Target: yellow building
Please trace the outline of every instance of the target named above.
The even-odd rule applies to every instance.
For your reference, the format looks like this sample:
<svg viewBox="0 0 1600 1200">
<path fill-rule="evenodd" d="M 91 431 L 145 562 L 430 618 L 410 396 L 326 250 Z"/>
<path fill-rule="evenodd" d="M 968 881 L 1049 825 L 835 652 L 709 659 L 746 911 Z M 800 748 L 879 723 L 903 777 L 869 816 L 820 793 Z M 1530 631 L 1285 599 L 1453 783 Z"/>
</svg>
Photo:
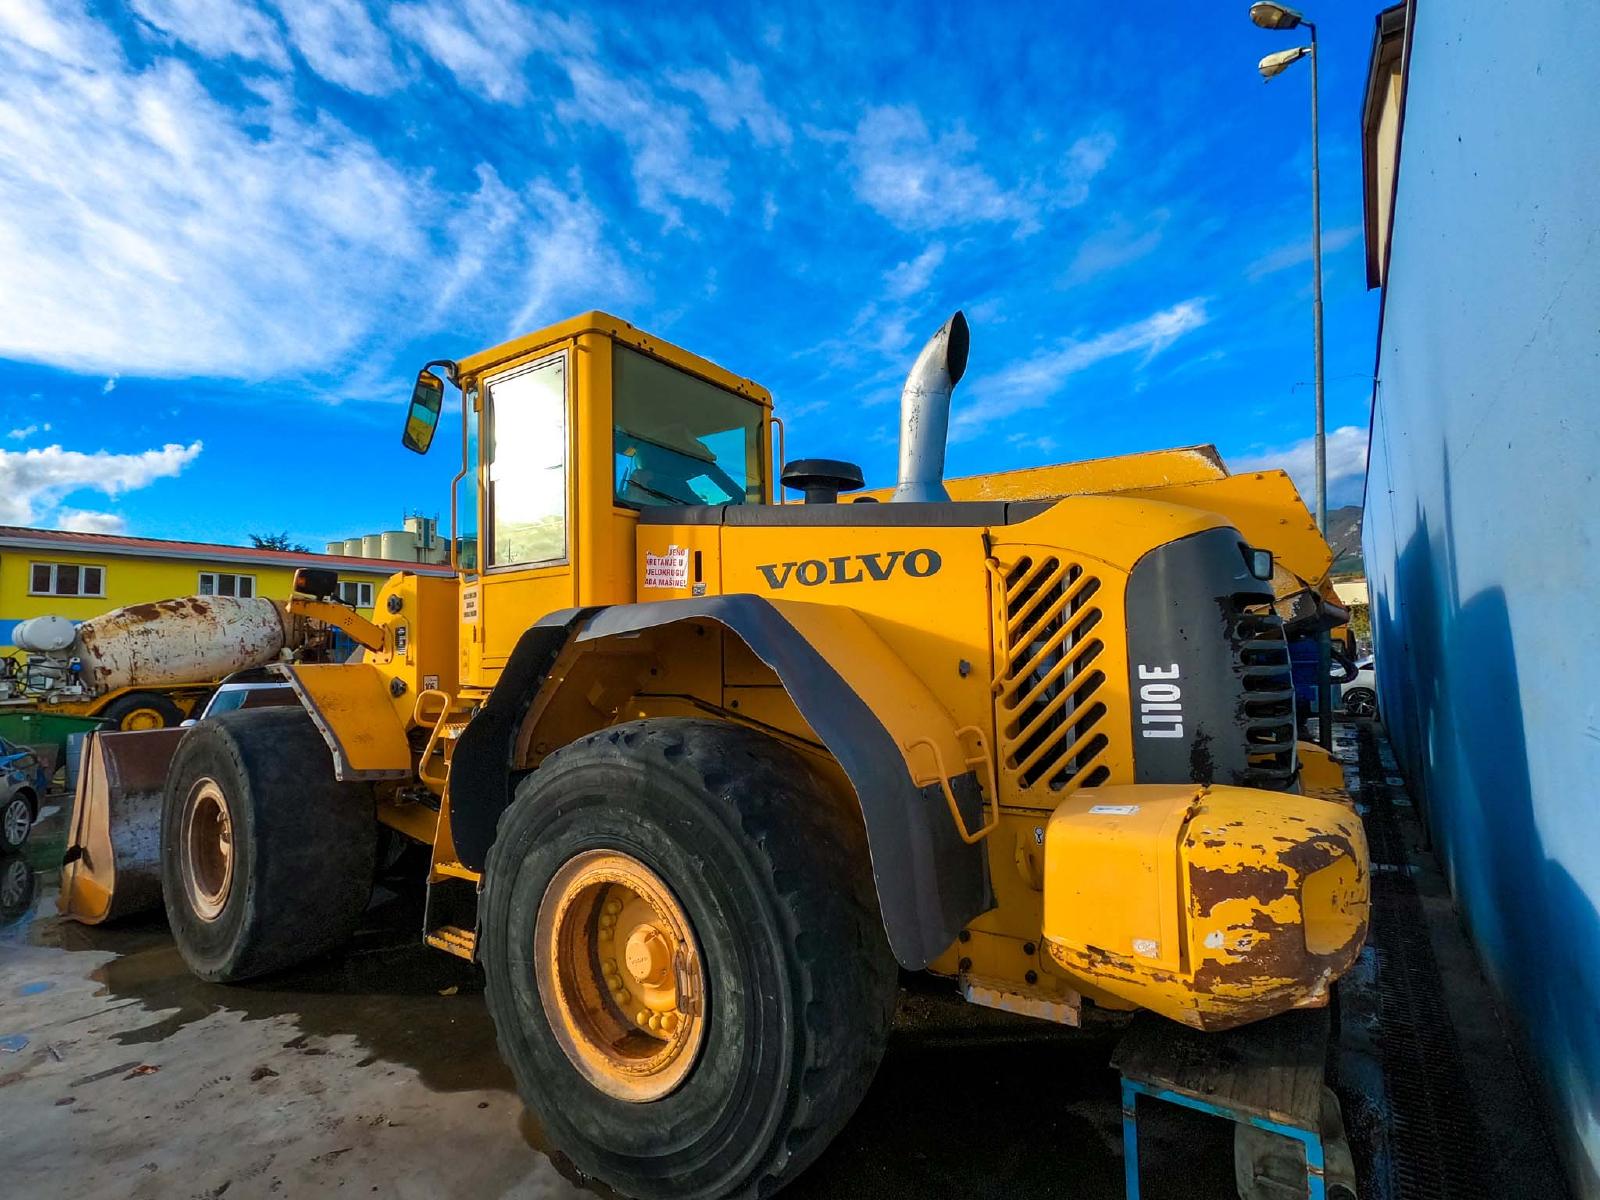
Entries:
<svg viewBox="0 0 1600 1200">
<path fill-rule="evenodd" d="M 313 566 L 338 570 L 342 598 L 369 616 L 377 589 L 393 572 L 407 570 L 428 574 L 451 575 L 451 568 L 406 561 L 291 552 L 202 543 L 0 526 L 0 654 L 12 652 L 11 632 L 17 621 L 46 614 L 82 621 L 127 605 L 198 594 L 287 599 L 296 567 Z"/>
</svg>

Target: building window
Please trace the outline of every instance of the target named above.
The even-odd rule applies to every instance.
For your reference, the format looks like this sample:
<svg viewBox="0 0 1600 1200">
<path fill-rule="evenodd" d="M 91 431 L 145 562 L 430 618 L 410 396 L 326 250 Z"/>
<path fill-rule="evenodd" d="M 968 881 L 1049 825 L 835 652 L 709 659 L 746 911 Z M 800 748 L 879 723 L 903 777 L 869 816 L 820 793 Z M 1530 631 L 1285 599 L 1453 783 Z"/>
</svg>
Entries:
<svg viewBox="0 0 1600 1200">
<path fill-rule="evenodd" d="M 255 577 L 250 575 L 216 572 L 199 572 L 199 594 L 241 598 L 253 598 L 255 594 Z"/>
<path fill-rule="evenodd" d="M 339 597 L 342 602 L 357 608 L 371 608 L 374 604 L 374 585 L 370 582 L 343 581 L 339 582 Z"/>
<path fill-rule="evenodd" d="M 104 597 L 104 572 L 102 567 L 72 564 L 35 562 L 30 565 L 30 594 L 72 597 Z"/>
</svg>

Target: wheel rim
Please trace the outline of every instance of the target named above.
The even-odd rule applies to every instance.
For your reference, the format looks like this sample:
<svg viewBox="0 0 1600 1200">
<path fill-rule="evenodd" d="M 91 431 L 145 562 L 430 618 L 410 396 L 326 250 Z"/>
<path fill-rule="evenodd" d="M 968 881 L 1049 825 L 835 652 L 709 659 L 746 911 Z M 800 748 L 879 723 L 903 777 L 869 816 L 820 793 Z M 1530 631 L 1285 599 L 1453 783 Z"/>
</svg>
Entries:
<svg viewBox="0 0 1600 1200">
<path fill-rule="evenodd" d="M 143 731 L 164 728 L 166 723 L 160 710 L 149 707 L 138 707 L 126 713 L 119 724 L 119 731 Z"/>
<path fill-rule="evenodd" d="M 203 920 L 214 921 L 227 902 L 232 880 L 234 859 L 231 817 L 224 793 L 215 780 L 205 777 L 196 781 L 186 800 L 183 819 L 183 882 L 191 909 Z"/>
<path fill-rule="evenodd" d="M 535 968 L 540 997 L 549 1026 L 574 1067 L 599 1090 L 618 1099 L 641 1103 L 661 1099 L 680 1086 L 694 1064 L 706 1026 L 704 973 L 701 958 L 686 912 L 660 877 L 634 857 L 615 851 L 588 851 L 569 860 L 552 878 L 540 906 L 535 925 Z"/>
<path fill-rule="evenodd" d="M 1347 698 L 1346 708 L 1351 715 L 1359 717 L 1370 717 L 1375 710 L 1375 704 L 1366 693 L 1361 692 Z"/>
<path fill-rule="evenodd" d="M 27 898 L 31 883 L 31 868 L 23 859 L 11 859 L 0 871 L 0 907 L 7 909 L 15 909 Z"/>
<path fill-rule="evenodd" d="M 13 797 L 6 806 L 3 819 L 4 833 L 7 843 L 14 846 L 20 846 L 25 838 L 31 825 L 31 812 L 27 801 L 19 797 Z"/>
</svg>

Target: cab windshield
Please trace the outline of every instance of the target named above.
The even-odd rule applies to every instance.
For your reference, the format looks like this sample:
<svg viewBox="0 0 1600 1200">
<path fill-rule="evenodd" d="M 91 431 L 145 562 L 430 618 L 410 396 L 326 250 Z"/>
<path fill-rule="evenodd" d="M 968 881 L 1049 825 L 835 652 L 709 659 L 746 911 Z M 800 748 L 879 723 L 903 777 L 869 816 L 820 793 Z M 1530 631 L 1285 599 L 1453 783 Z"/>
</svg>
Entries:
<svg viewBox="0 0 1600 1200">
<path fill-rule="evenodd" d="M 629 507 L 760 503 L 764 495 L 759 450 L 763 411 L 758 404 L 624 346 L 615 345 L 613 363 L 615 499 Z"/>
</svg>

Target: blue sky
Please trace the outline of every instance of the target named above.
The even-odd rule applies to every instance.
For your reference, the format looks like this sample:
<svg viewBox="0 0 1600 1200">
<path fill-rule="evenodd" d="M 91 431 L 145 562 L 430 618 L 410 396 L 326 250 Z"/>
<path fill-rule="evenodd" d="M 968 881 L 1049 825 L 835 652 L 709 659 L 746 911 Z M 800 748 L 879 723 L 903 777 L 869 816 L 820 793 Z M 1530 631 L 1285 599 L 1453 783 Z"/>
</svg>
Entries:
<svg viewBox="0 0 1600 1200">
<path fill-rule="evenodd" d="M 409 377 L 425 359 L 460 355 L 592 307 L 607 309 L 769 386 L 788 424 L 788 454 L 855 458 L 875 484 L 892 481 L 898 387 L 919 345 L 958 306 L 973 324 L 972 365 L 955 398 L 950 474 L 1214 441 L 1235 467 L 1284 463 L 1304 479 L 1311 422 L 1308 75 L 1302 64 L 1264 85 L 1253 64 L 1298 36 L 1256 30 L 1240 3 L 998 5 L 619 6 L 548 10 L 493 0 L 365 5 L 359 0 L 265 0 L 255 7 L 198 0 L 17 0 L 0 8 L 8 56 L 0 104 L 0 521 L 228 542 L 282 529 L 309 543 L 397 525 L 404 510 L 447 511 L 453 444 L 419 460 L 397 444 Z M 1341 5 L 1320 25 L 1331 496 L 1359 500 L 1376 310 L 1362 260 L 1359 112 L 1375 5 Z"/>
</svg>

